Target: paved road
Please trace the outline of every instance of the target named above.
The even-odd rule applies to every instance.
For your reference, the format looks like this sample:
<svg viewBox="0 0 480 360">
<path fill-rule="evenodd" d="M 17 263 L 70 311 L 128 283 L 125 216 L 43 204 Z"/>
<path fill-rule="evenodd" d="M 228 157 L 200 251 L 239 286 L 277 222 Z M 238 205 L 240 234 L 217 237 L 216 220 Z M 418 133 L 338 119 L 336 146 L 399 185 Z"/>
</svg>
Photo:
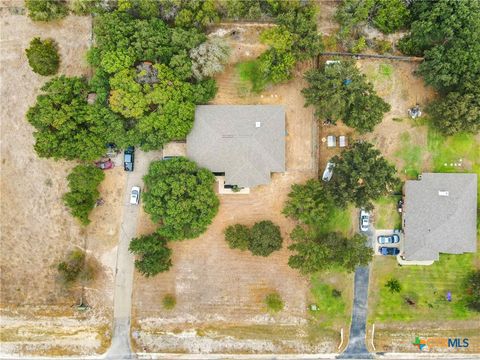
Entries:
<svg viewBox="0 0 480 360">
<path fill-rule="evenodd" d="M 112 343 L 110 348 L 106 356 L 107 359 L 117 360 L 124 359 L 132 359 L 134 356 L 131 351 L 130 336 L 130 327 L 134 266 L 134 258 L 128 249 L 130 240 L 136 236 L 137 228 L 137 221 L 139 210 L 139 206 L 129 204 L 131 186 L 140 186 L 143 190 L 143 183 L 142 178 L 147 172 L 149 163 L 153 160 L 161 159 L 161 152 L 150 152 L 146 153 L 138 150 L 135 153 L 135 164 L 134 171 L 127 174 L 126 185 L 126 189 L 124 199 L 122 220 L 117 253 L 114 299 L 114 321 Z"/>
<path fill-rule="evenodd" d="M 342 354 L 337 357 L 340 359 L 370 359 L 374 357 L 369 352 L 366 347 L 366 324 L 368 304 L 369 267 L 368 265 L 363 267 L 359 267 L 355 270 L 354 287 L 354 299 L 352 319 L 349 338 L 349 342 L 346 349 Z M 369 232 L 365 233 L 368 238 L 368 242 L 369 246 L 373 247 L 375 239 L 374 238 L 375 230 L 371 223 Z"/>
</svg>

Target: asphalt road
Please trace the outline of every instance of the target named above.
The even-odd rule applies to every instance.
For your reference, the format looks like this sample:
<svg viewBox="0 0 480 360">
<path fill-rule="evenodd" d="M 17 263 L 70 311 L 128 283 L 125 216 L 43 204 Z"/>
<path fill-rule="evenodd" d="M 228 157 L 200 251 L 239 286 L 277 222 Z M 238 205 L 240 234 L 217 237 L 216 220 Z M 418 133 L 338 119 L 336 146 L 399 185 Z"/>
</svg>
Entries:
<svg viewBox="0 0 480 360">
<path fill-rule="evenodd" d="M 357 267 L 355 271 L 354 284 L 354 300 L 351 327 L 350 329 L 349 342 L 345 351 L 336 358 L 343 359 L 370 359 L 374 357 L 368 350 L 366 346 L 366 325 L 368 305 L 369 266 L 364 266 L 362 267 Z M 371 223 L 368 233 L 364 233 L 368 238 L 368 243 L 372 248 L 375 240 L 374 237 L 375 231 Z"/>
<path fill-rule="evenodd" d="M 131 359 L 135 357 L 131 350 L 130 335 L 130 330 L 134 265 L 134 258 L 128 249 L 131 239 L 136 236 L 138 216 L 140 205 L 130 205 L 130 191 L 133 186 L 140 186 L 143 191 L 143 177 L 146 173 L 149 165 L 151 161 L 161 159 L 161 152 L 143 152 L 136 149 L 135 156 L 134 171 L 127 174 L 125 196 L 124 196 L 122 220 L 117 253 L 115 284 L 114 297 L 114 315 L 113 334 L 111 346 L 106 355 L 106 359 L 118 360 L 123 359 Z"/>
</svg>

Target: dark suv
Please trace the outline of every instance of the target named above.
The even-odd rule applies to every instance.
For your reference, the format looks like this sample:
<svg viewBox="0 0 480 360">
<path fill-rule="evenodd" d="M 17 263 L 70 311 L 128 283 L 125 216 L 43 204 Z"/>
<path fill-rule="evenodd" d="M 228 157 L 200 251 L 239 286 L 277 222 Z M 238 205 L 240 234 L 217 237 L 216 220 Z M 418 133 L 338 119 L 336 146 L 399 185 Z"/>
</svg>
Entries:
<svg viewBox="0 0 480 360">
<path fill-rule="evenodd" d="M 131 146 L 124 150 L 124 170 L 127 171 L 133 171 L 134 169 L 134 156 L 135 148 L 132 146 Z"/>
</svg>

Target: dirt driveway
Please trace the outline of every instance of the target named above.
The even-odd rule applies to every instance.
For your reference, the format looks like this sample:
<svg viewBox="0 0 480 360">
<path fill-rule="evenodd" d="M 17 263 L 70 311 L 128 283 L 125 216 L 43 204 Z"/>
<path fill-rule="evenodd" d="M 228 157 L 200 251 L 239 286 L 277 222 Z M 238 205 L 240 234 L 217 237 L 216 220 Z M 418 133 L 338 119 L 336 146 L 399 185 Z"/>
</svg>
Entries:
<svg viewBox="0 0 480 360">
<path fill-rule="evenodd" d="M 309 65 L 298 67 L 295 79 L 286 84 L 269 88 L 260 95 L 250 94 L 240 98 L 238 92 L 240 81 L 232 64 L 218 78 L 219 92 L 213 104 L 281 104 L 285 106 L 287 127 L 287 171 L 283 174 L 274 174 L 269 185 L 252 188 L 250 195 L 221 195 L 219 213 L 205 234 L 194 240 L 172 243 L 174 265 L 169 272 L 147 279 L 136 274 L 134 293 L 133 324 L 133 338 L 138 351 L 207 353 L 214 352 L 294 352 L 333 351 L 338 339 L 326 338 L 319 335 L 314 342 L 309 342 L 307 311 L 309 286 L 307 279 L 287 266 L 289 252 L 286 248 L 290 243 L 289 234 L 295 224 L 283 216 L 281 212 L 291 185 L 303 182 L 316 174 L 316 135 L 312 111 L 303 107 L 303 98 L 300 92 L 304 85 L 301 75 Z M 229 249 L 224 239 L 223 232 L 226 226 L 237 223 L 249 225 L 263 219 L 268 219 L 280 225 L 284 243 L 283 249 L 266 258 L 255 257 L 248 253 Z M 265 310 L 264 297 L 272 291 L 278 291 L 285 304 L 285 309 L 276 315 L 271 315 Z M 172 311 L 165 310 L 162 306 L 162 298 L 167 294 L 174 294 L 178 303 Z M 235 43 L 237 54 L 255 54 L 255 49 L 247 39 L 245 48 Z M 151 232 L 155 227 L 144 213 L 140 227 L 143 233 Z"/>
<path fill-rule="evenodd" d="M 1 45 L 0 55 L 1 63 L 1 191 L 2 197 L 0 223 L 1 227 L 1 330 L 2 352 L 46 355 L 79 354 L 90 354 L 103 351 L 108 347 L 111 319 L 113 273 L 111 269 L 115 261 L 115 244 L 118 238 L 120 202 L 125 181 L 121 167 L 109 171 L 100 189 L 106 204 L 92 211 L 93 222 L 85 229 L 79 226 L 62 203 L 61 197 L 67 189 L 66 176 L 75 163 L 37 158 L 33 148 L 32 128 L 25 120 L 26 111 L 35 101 L 41 87 L 48 79 L 32 72 L 23 51 L 34 36 L 51 37 L 58 42 L 61 56 L 61 65 L 59 74 L 80 75 L 88 74 L 89 69 L 84 59 L 91 35 L 91 23 L 89 17 L 69 17 L 61 22 L 45 24 L 34 24 L 25 16 L 13 14 L 21 10 L 23 2 L 3 1 L 0 9 Z M 102 266 L 98 279 L 85 290 L 85 298 L 91 309 L 80 314 L 73 306 L 79 300 L 80 288 L 67 292 L 56 281 L 56 264 L 74 247 L 86 247 L 89 254 L 95 257 Z"/>
</svg>

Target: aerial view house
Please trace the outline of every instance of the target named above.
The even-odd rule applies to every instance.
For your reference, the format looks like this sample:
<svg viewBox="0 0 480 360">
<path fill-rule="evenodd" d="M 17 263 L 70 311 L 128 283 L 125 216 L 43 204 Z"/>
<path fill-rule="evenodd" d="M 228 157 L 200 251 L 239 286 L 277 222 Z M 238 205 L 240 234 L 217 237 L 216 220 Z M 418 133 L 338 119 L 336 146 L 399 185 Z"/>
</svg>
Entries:
<svg viewBox="0 0 480 360">
<path fill-rule="evenodd" d="M 441 173 L 425 173 L 416 180 L 410 180 L 405 182 L 404 193 L 405 200 L 403 215 L 404 247 L 400 257 L 407 262 L 432 262 L 439 259 L 439 253 L 458 254 L 476 251 L 477 235 L 477 174 Z"/>
<path fill-rule="evenodd" d="M 285 114 L 283 106 L 273 105 L 204 105 L 196 107 L 194 128 L 187 137 L 187 156 L 199 165 L 213 171 L 220 183 L 220 193 L 223 188 L 248 188 L 270 183 L 271 172 L 285 172 Z"/>
</svg>

